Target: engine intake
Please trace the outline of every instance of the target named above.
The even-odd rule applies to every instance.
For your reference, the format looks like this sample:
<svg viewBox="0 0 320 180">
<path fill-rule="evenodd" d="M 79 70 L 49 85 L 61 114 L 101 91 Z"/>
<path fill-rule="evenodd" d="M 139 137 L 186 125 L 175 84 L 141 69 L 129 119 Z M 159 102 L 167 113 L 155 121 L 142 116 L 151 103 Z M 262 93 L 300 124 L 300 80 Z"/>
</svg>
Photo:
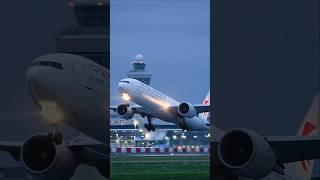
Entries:
<svg viewBox="0 0 320 180">
<path fill-rule="evenodd" d="M 68 179 L 72 177 L 75 171 L 77 165 L 76 160 L 71 150 L 64 146 L 58 146 L 54 145 L 48 137 L 44 135 L 37 135 L 28 139 L 24 144 L 21 150 L 21 161 L 23 165 L 31 175 L 39 177 L 45 177 L 48 179 Z"/>
<path fill-rule="evenodd" d="M 131 119 L 133 117 L 134 113 L 132 109 L 125 104 L 122 104 L 117 107 L 117 112 L 122 118 L 127 119 Z"/>
<path fill-rule="evenodd" d="M 194 107 L 189 103 L 185 102 L 186 103 L 181 103 L 178 107 L 178 111 L 181 116 L 182 114 L 182 116 L 187 118 L 191 118 L 197 115 L 197 113 Z"/>
<path fill-rule="evenodd" d="M 249 130 L 241 129 L 237 129 L 230 131 L 223 136 L 219 144 L 218 149 L 218 153 L 219 159 L 226 168 L 231 172 L 236 175 L 251 178 L 260 178 L 264 177 L 270 173 L 276 166 L 276 158 L 274 154 L 273 150 L 265 140 L 265 139 L 258 135 L 254 132 Z"/>
</svg>

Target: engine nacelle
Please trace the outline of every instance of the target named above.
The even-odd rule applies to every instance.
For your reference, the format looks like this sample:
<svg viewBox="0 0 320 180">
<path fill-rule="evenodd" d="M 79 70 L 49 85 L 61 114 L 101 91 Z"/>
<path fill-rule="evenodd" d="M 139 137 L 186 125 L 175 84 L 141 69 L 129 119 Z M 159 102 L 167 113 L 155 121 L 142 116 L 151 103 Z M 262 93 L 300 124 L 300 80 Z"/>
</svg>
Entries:
<svg viewBox="0 0 320 180">
<path fill-rule="evenodd" d="M 181 103 L 178 107 L 178 110 L 179 114 L 186 118 L 191 118 L 197 115 L 196 108 L 195 110 L 194 106 L 187 102 L 183 102 L 185 103 Z"/>
<path fill-rule="evenodd" d="M 24 144 L 21 150 L 21 162 L 23 165 L 31 175 L 40 179 L 44 178 L 47 179 L 59 179 L 66 180 L 71 178 L 74 174 L 77 164 L 76 160 L 71 150 L 64 146 L 55 146 L 52 142 L 47 136 L 43 135 L 37 135 L 28 139 Z"/>
<path fill-rule="evenodd" d="M 122 104 L 117 107 L 117 112 L 122 118 L 127 119 L 127 120 L 132 118 L 134 114 L 133 110 L 127 105 L 126 104 Z"/>
<path fill-rule="evenodd" d="M 236 175 L 251 178 L 261 178 L 266 176 L 273 171 L 276 166 L 276 158 L 273 150 L 270 146 L 265 140 L 265 139 L 254 132 L 250 130 L 240 129 L 230 131 L 223 136 L 219 144 L 218 149 L 218 153 L 219 159 L 226 168 L 228 170 L 232 173 Z"/>
</svg>

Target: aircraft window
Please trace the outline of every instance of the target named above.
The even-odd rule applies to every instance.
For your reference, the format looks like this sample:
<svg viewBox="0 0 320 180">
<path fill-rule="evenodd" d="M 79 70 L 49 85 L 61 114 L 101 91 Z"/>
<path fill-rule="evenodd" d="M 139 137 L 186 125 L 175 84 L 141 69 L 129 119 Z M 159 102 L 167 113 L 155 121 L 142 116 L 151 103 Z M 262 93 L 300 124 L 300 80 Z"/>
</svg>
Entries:
<svg viewBox="0 0 320 180">
<path fill-rule="evenodd" d="M 125 81 L 120 81 L 122 82 L 130 84 L 129 83 L 131 82 L 127 81 L 123 80 Z"/>
<path fill-rule="evenodd" d="M 50 62 L 46 61 L 40 61 L 39 64 L 41 66 L 50 66 Z"/>
<path fill-rule="evenodd" d="M 42 61 L 38 62 L 35 62 L 31 65 L 34 66 L 38 65 L 41 66 L 50 66 L 60 70 L 64 69 L 63 68 L 62 64 L 57 62 L 53 62 L 49 61 L 51 62 L 47 61 Z"/>
<path fill-rule="evenodd" d="M 61 63 L 57 63 L 57 68 L 61 70 L 63 70 L 63 67 Z"/>
<path fill-rule="evenodd" d="M 39 62 L 37 61 L 35 62 L 33 62 L 31 66 L 35 66 L 39 64 Z"/>
<path fill-rule="evenodd" d="M 53 67 L 58 69 L 58 66 L 56 62 L 51 62 L 51 66 L 53 66 Z"/>
</svg>

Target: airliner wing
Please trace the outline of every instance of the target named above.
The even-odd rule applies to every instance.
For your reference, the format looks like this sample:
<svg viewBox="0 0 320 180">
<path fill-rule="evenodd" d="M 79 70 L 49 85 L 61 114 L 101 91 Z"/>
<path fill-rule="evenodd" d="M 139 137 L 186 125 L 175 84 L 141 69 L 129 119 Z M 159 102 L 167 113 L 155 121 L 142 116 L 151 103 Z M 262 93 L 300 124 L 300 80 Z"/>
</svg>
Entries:
<svg viewBox="0 0 320 180">
<path fill-rule="evenodd" d="M 137 114 L 143 113 L 147 113 L 143 107 L 136 105 L 131 106 L 130 107 L 134 112 L 135 113 L 139 113 Z M 110 106 L 109 109 L 115 112 L 117 112 L 117 108 L 119 107 L 116 106 Z"/>
<path fill-rule="evenodd" d="M 195 109 L 198 114 L 206 112 L 210 112 L 211 108 L 211 106 L 210 105 L 202 104 L 194 104 L 196 105 L 192 105 Z M 169 108 L 171 112 L 178 113 L 178 108 L 180 107 L 176 106 L 170 106 Z"/>
<path fill-rule="evenodd" d="M 320 138 L 318 137 L 297 136 L 279 137 L 271 136 L 273 137 L 264 137 L 267 142 L 272 148 L 278 161 L 284 163 L 289 163 L 306 160 L 316 159 L 320 159 Z M 214 145 L 214 149 L 218 147 L 219 141 L 220 140 L 214 140 L 213 145 Z"/>
<path fill-rule="evenodd" d="M 280 162 L 287 163 L 311 159 L 319 159 L 320 157 L 320 138 L 316 137 L 303 137 L 295 136 L 293 137 L 267 137 L 266 139 L 269 144 L 273 149 L 275 153 L 277 158 Z"/>
<path fill-rule="evenodd" d="M 70 149 L 77 158 L 81 164 L 84 164 L 93 166 L 97 166 L 98 164 L 103 166 L 108 159 L 109 159 L 108 152 L 108 148 L 103 144 L 96 141 L 90 139 L 78 138 L 73 138 L 77 140 L 72 140 L 62 145 L 64 145 Z M 0 151 L 6 152 L 10 154 L 15 160 L 19 161 L 20 159 L 20 153 L 21 149 L 23 146 L 23 142 L 5 141 L 0 141 Z"/>
<path fill-rule="evenodd" d="M 109 109 L 115 111 L 113 112 L 117 112 L 117 106 L 110 106 Z"/>
<path fill-rule="evenodd" d="M 197 113 L 199 113 L 210 112 L 211 108 L 211 106 L 206 104 L 197 104 L 199 105 L 194 105 L 195 110 L 196 108 Z"/>
<path fill-rule="evenodd" d="M 6 152 L 10 154 L 14 159 L 18 161 L 20 158 L 20 150 L 23 145 L 23 142 L 13 141 L 0 141 L 0 151 Z"/>
<path fill-rule="evenodd" d="M 19 149 L 23 144 L 23 142 L 13 141 L 0 141 L 0 151 L 9 151 L 13 149 Z"/>
</svg>

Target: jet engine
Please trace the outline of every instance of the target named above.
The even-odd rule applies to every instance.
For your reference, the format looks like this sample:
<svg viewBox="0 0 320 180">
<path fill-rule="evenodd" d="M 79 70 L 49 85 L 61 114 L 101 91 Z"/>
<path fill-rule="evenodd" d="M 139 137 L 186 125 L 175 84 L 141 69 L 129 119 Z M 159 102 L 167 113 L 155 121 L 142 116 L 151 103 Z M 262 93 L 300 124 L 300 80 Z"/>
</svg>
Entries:
<svg viewBox="0 0 320 180">
<path fill-rule="evenodd" d="M 182 103 L 178 106 L 178 110 L 179 114 L 186 118 L 191 118 L 197 115 L 196 109 L 189 103 L 185 102 L 186 103 Z"/>
<path fill-rule="evenodd" d="M 31 175 L 40 179 L 47 179 L 51 180 L 56 179 L 67 180 L 71 178 L 74 174 L 77 164 L 76 160 L 71 150 L 64 146 L 57 146 L 53 144 L 51 140 L 47 136 L 43 135 L 37 135 L 28 139 L 24 144 L 21 150 L 21 162 L 23 165 Z"/>
<path fill-rule="evenodd" d="M 273 171 L 276 166 L 276 158 L 272 148 L 270 146 L 265 140 L 265 139 L 254 132 L 249 130 L 240 129 L 236 129 L 230 131 L 223 136 L 219 144 L 218 149 L 218 155 L 220 160 L 227 170 L 236 175 L 251 178 L 261 178 L 266 176 Z"/>
<path fill-rule="evenodd" d="M 127 119 L 127 120 L 132 118 L 134 114 L 133 110 L 127 105 L 126 104 L 122 104 L 117 107 L 117 112 L 122 118 Z"/>
</svg>

